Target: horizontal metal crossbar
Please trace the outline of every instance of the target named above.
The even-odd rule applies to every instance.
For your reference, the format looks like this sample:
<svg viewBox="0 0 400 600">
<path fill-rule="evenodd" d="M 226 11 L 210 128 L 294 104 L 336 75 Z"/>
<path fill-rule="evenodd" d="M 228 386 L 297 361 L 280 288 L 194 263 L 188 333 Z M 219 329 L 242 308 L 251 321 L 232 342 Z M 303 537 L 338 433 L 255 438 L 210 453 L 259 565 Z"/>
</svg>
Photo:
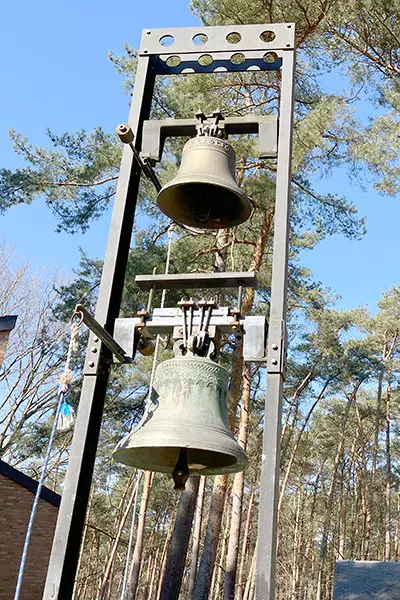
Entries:
<svg viewBox="0 0 400 600">
<path fill-rule="evenodd" d="M 266 52 L 261 51 L 230 52 L 207 54 L 199 56 L 196 54 L 187 54 L 179 55 L 173 54 L 152 58 L 152 65 L 157 75 L 207 73 L 219 73 L 236 72 L 281 70 L 283 51 L 279 50 Z"/>
<path fill-rule="evenodd" d="M 277 147 L 278 125 L 277 117 L 273 115 L 264 116 L 252 115 L 241 117 L 228 117 L 218 123 L 218 127 L 228 135 L 247 134 L 258 134 L 258 146 L 260 158 L 274 158 L 277 154 Z M 156 161 L 160 161 L 165 140 L 168 137 L 192 137 L 196 135 L 198 123 L 198 119 L 179 119 L 170 118 L 162 120 L 148 120 L 144 122 L 142 147 L 141 156 Z"/>
<path fill-rule="evenodd" d="M 135 276 L 135 281 L 141 290 L 147 291 L 151 289 L 187 289 L 218 288 L 251 287 L 253 288 L 257 286 L 257 278 L 255 272 L 225 272 L 223 273 L 200 273 L 178 274 L 161 274 L 139 275 Z"/>
<path fill-rule="evenodd" d="M 140 55 L 150 55 L 193 54 L 197 56 L 208 53 L 237 52 L 256 50 L 266 51 L 273 50 L 293 49 L 295 42 L 294 23 L 274 23 L 272 24 L 259 24 L 226 26 L 175 28 L 151 29 L 143 31 L 140 49 Z"/>
<path fill-rule="evenodd" d="M 228 307 L 219 307 L 212 312 L 209 325 L 210 331 L 217 330 L 221 333 L 230 334 L 236 331 L 243 335 L 243 357 L 245 361 L 260 362 L 266 362 L 267 321 L 265 316 L 251 316 L 237 319 L 236 315 L 231 315 Z M 163 309 L 154 309 L 152 315 L 143 322 L 141 318 L 116 318 L 114 329 L 114 337 L 123 348 L 127 356 L 133 356 L 135 351 L 135 331 L 139 332 L 146 339 L 152 339 L 157 335 L 168 335 L 174 332 L 183 332 L 182 311 L 178 308 L 167 308 Z M 199 328 L 202 319 L 201 310 L 195 309 L 193 315 L 192 327 L 194 331 Z"/>
<path fill-rule="evenodd" d="M 266 24 L 184 28 L 158 29 L 144 30 L 139 55 L 143 57 L 149 56 L 153 71 L 156 75 L 165 74 L 178 74 L 224 72 L 264 71 L 281 69 L 284 58 L 285 52 L 294 50 L 295 44 L 295 28 L 293 23 L 275 24 Z"/>
</svg>

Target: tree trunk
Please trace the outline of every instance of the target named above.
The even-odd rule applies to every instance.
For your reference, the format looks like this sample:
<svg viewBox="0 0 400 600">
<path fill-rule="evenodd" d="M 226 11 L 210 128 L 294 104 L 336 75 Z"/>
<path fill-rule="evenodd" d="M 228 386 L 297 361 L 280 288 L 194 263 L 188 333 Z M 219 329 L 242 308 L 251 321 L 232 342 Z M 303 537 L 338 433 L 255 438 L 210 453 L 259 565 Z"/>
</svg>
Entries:
<svg viewBox="0 0 400 600">
<path fill-rule="evenodd" d="M 237 600 L 239 600 L 242 596 L 241 590 L 244 586 L 243 579 L 244 570 L 247 556 L 247 546 L 250 528 L 253 504 L 254 500 L 255 492 L 255 487 L 254 483 L 253 483 L 248 504 L 246 522 L 244 531 L 243 536 L 241 554 L 241 559 L 240 563 L 238 579 L 239 583 L 236 587 L 236 594 Z"/>
<path fill-rule="evenodd" d="M 89 498 L 88 505 L 82 539 L 79 555 L 75 581 L 74 585 L 73 596 L 74 598 L 78 590 L 79 586 L 79 582 L 80 570 L 85 547 L 87 532 L 88 534 L 88 523 L 90 516 L 95 486 L 92 484 Z"/>
<path fill-rule="evenodd" d="M 332 381 L 336 377 L 332 377 L 326 381 L 320 392 L 318 396 L 309 410 L 306 417 L 303 422 L 298 434 L 297 438 L 290 456 L 283 480 L 281 486 L 279 495 L 278 506 L 277 510 L 278 520 L 280 514 L 286 488 L 288 480 L 302 437 L 307 426 L 315 409 L 319 402 L 323 397 L 327 388 Z"/>
<path fill-rule="evenodd" d="M 148 593 L 147 600 L 152 600 L 153 594 L 154 585 L 157 569 L 159 552 L 160 548 L 158 546 L 157 548 L 154 560 L 151 576 L 150 584 Z"/>
<path fill-rule="evenodd" d="M 201 476 L 196 508 L 195 522 L 193 536 L 193 540 L 190 571 L 188 583 L 188 600 L 191 600 L 192 596 L 197 573 L 198 558 L 200 542 L 201 530 L 203 511 L 204 497 L 206 478 L 205 476 Z"/>
<path fill-rule="evenodd" d="M 227 557 L 226 561 L 224 585 L 223 596 L 223 600 L 234 600 L 240 535 L 242 508 L 244 481 L 244 471 L 235 474 L 231 495 L 232 501 L 230 530 Z M 250 365 L 246 363 L 244 373 L 242 399 L 242 405 L 239 429 L 239 443 L 244 450 L 246 450 L 247 442 L 247 431 L 249 418 L 251 385 L 251 372 Z"/>
<path fill-rule="evenodd" d="M 226 492 L 228 479 L 228 475 L 221 475 L 215 477 L 213 492 L 210 508 L 204 545 L 204 549 L 201 558 L 199 568 L 193 592 L 193 600 L 207 600 L 209 593 L 213 570 L 217 553 L 219 539 Z"/>
<path fill-rule="evenodd" d="M 165 570 L 169 546 L 170 546 L 170 542 L 172 537 L 175 520 L 176 513 L 174 508 L 173 514 L 172 512 L 171 517 L 167 535 L 165 541 L 162 554 L 161 567 L 159 572 L 160 574 L 159 579 L 159 583 L 157 588 L 157 592 L 156 599 L 159 600 L 160 598 L 161 591 Z"/>
<path fill-rule="evenodd" d="M 198 491 L 200 478 L 191 476 L 186 484 L 186 488 L 181 494 L 167 561 L 165 572 L 161 589 L 160 600 L 178 600 L 181 587 L 187 552 Z"/>
<path fill-rule="evenodd" d="M 376 408 L 374 436 L 374 444 L 372 456 L 371 481 L 366 519 L 364 546 L 364 560 L 368 560 L 370 557 L 370 543 L 372 524 L 372 516 L 374 509 L 374 495 L 377 466 L 377 460 L 379 448 L 379 435 L 381 423 L 382 390 L 384 370 L 383 364 L 379 371 Z"/>
<path fill-rule="evenodd" d="M 386 396 L 385 426 L 386 438 L 386 465 L 385 472 L 386 476 L 385 495 L 385 561 L 390 561 L 391 555 L 391 479 L 392 481 L 391 472 L 391 443 L 390 420 L 390 416 L 391 408 L 390 404 L 391 398 L 391 385 L 389 379 Z M 390 378 L 390 372 L 388 377 Z"/>
<path fill-rule="evenodd" d="M 110 574 L 111 570 L 117 550 L 121 535 L 127 519 L 129 513 L 133 505 L 135 497 L 137 487 L 139 484 L 139 480 L 137 480 L 133 488 L 125 510 L 121 516 L 117 531 L 112 548 L 110 552 L 106 568 L 104 574 L 101 588 L 99 596 L 99 600 L 104 600 L 107 589 L 107 584 Z"/>
<path fill-rule="evenodd" d="M 248 577 L 247 579 L 243 597 L 243 600 L 251 600 L 254 589 L 255 577 L 256 562 L 257 556 L 257 545 L 254 550 Z"/>
<path fill-rule="evenodd" d="M 342 419 L 340 436 L 337 446 L 328 495 L 327 506 L 325 512 L 325 516 L 322 531 L 322 535 L 320 555 L 320 563 L 318 575 L 318 583 L 316 600 L 323 600 L 325 597 L 326 586 L 327 582 L 326 580 L 328 540 L 334 502 L 336 485 L 339 467 L 343 452 L 345 437 L 345 432 L 352 404 L 359 388 L 362 382 L 359 380 L 352 394 L 348 396 L 347 402 L 344 415 Z"/>
<path fill-rule="evenodd" d="M 142 556 L 144 533 L 146 518 L 147 507 L 154 473 L 147 471 L 145 473 L 143 489 L 136 535 L 136 540 L 129 578 L 129 582 L 126 596 L 127 600 L 135 600 L 138 584 L 140 572 Z"/>
</svg>

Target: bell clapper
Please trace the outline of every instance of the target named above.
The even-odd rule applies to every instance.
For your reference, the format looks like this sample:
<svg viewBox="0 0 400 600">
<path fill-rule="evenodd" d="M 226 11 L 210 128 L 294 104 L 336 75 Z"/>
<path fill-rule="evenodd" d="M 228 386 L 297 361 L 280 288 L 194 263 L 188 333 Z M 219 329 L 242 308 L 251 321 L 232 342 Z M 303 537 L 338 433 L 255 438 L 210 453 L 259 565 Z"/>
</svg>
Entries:
<svg viewBox="0 0 400 600">
<path fill-rule="evenodd" d="M 172 477 L 174 481 L 174 490 L 180 491 L 184 491 L 186 482 L 190 475 L 187 459 L 187 448 L 180 448 L 179 457 L 173 472 Z"/>
</svg>

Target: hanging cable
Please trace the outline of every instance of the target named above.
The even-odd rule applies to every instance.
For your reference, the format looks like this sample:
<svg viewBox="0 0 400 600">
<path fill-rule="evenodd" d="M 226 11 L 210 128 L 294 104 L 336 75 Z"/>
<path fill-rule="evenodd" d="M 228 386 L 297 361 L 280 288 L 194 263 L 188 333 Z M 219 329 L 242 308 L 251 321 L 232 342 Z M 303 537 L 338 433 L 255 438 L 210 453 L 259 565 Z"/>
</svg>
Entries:
<svg viewBox="0 0 400 600">
<path fill-rule="evenodd" d="M 138 484 L 136 491 L 135 501 L 132 518 L 130 534 L 127 551 L 122 587 L 121 598 L 120 600 L 125 600 L 125 596 L 129 569 L 129 565 L 133 540 L 134 529 L 136 513 L 139 486 Z M 160 335 L 156 335 L 155 349 L 154 349 L 152 369 L 150 379 L 148 397 L 148 402 L 150 402 L 151 394 L 153 387 L 155 372 L 157 365 L 157 360 L 159 345 Z M 168 242 L 165 269 L 165 274 L 169 273 L 170 260 L 171 254 L 173 234 L 175 229 L 175 223 L 171 223 L 168 229 Z M 160 308 L 164 308 L 166 296 L 166 288 L 162 292 Z M 140 477 L 143 471 L 139 471 L 137 476 Z M 148 304 L 148 311 L 152 307 Z"/>
<path fill-rule="evenodd" d="M 135 493 L 134 506 L 133 508 L 131 525 L 126 558 L 123 580 L 122 587 L 121 596 L 121 600 L 125 600 L 125 596 L 128 577 L 129 569 L 129 565 L 132 547 L 133 542 L 133 538 L 135 527 L 137 507 L 138 501 L 139 487 L 140 479 L 142 475 L 142 470 L 138 470 L 137 475 L 137 483 Z"/>
<path fill-rule="evenodd" d="M 65 365 L 64 372 L 60 375 L 58 389 L 56 410 L 42 469 L 32 507 L 26 534 L 18 575 L 14 600 L 19 600 L 21 592 L 23 579 L 32 531 L 39 503 L 40 496 L 47 473 L 47 469 L 61 411 L 62 406 L 70 392 L 73 374 L 69 367 L 72 354 L 76 349 L 77 343 L 77 333 L 82 320 L 76 320 L 76 315 L 74 314 L 70 322 L 71 336 Z"/>
<path fill-rule="evenodd" d="M 165 267 L 165 274 L 169 273 L 170 260 L 171 254 L 172 244 L 172 240 L 175 228 L 175 224 L 171 223 L 168 230 L 168 240 L 167 253 Z M 149 390 L 149 396 L 151 394 L 153 387 L 155 372 L 157 365 L 157 358 L 160 340 L 160 336 L 159 333 L 156 337 L 155 348 L 154 352 L 152 370 L 150 379 Z M 164 308 L 167 290 L 165 288 L 162 292 L 160 308 Z"/>
</svg>

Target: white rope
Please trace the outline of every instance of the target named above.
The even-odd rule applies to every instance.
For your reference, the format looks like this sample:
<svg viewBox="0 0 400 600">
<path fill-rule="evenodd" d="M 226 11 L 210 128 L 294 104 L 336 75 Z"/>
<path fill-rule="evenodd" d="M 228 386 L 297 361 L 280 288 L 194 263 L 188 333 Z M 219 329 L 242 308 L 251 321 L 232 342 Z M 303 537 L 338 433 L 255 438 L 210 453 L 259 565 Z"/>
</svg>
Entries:
<svg viewBox="0 0 400 600">
<path fill-rule="evenodd" d="M 151 394 L 153 387 L 155 372 L 157 365 L 157 360 L 160 340 L 160 336 L 158 333 L 156 337 L 155 348 L 153 358 L 152 372 L 151 372 L 149 388 L 149 396 Z M 169 274 L 170 258 L 171 256 L 172 240 L 175 228 L 175 224 L 173 222 L 168 229 L 168 243 L 166 260 L 165 269 L 165 274 Z M 162 292 L 160 308 L 164 308 L 167 290 L 165 288 Z"/>
<path fill-rule="evenodd" d="M 65 364 L 64 371 L 59 378 L 61 388 L 63 392 L 67 392 L 70 385 L 73 377 L 73 373 L 70 369 L 70 364 L 72 355 L 77 349 L 77 337 L 78 331 L 82 321 L 75 321 L 76 314 L 75 312 L 71 319 L 70 324 L 70 340 Z"/>
<path fill-rule="evenodd" d="M 128 570 L 130 560 L 134 534 L 136 517 L 138 500 L 139 488 L 140 479 L 142 475 L 142 470 L 138 470 L 136 477 L 136 487 L 135 494 L 134 505 L 132 513 L 132 518 L 129 539 L 126 560 L 123 579 L 121 596 L 121 600 L 125 600 L 125 596 L 127 584 L 129 569 Z"/>
<path fill-rule="evenodd" d="M 14 600 L 19 600 L 21 592 L 23 579 L 31 536 L 42 490 L 47 473 L 47 469 L 61 411 L 62 405 L 69 393 L 73 374 L 70 370 L 69 366 L 72 354 L 77 349 L 77 333 L 81 322 L 77 323 L 74 320 L 75 314 L 70 322 L 70 326 L 71 336 L 64 371 L 59 378 L 60 382 L 58 391 L 56 408 L 53 425 L 51 431 L 40 477 L 37 487 L 32 507 L 26 534 L 19 570 Z"/>
</svg>

